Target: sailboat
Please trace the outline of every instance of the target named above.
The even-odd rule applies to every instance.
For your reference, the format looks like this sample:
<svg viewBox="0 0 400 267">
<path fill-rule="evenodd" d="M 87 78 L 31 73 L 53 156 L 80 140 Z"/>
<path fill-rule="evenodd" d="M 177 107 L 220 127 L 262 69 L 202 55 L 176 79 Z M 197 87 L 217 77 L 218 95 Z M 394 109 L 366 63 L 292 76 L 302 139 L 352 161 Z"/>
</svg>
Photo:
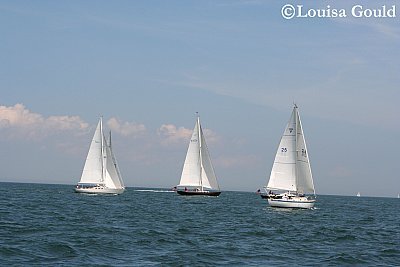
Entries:
<svg viewBox="0 0 400 267">
<path fill-rule="evenodd" d="M 217 180 L 206 143 L 200 122 L 200 118 L 197 114 L 197 119 L 189 144 L 185 160 L 179 185 L 176 186 L 176 192 L 181 195 L 196 195 L 215 196 L 219 196 L 221 192 Z"/>
<path fill-rule="evenodd" d="M 315 192 L 311 170 L 307 149 L 297 105 L 295 103 L 293 111 L 282 136 L 277 150 L 270 176 L 266 189 L 266 194 L 262 195 L 263 198 L 267 198 L 269 205 L 273 207 L 292 208 L 304 208 L 308 209 L 313 207 L 315 203 Z M 305 195 L 310 193 L 314 195 Z"/>
<path fill-rule="evenodd" d="M 361 195 L 359 191 L 356 196 L 359 197 L 361 197 Z"/>
<path fill-rule="evenodd" d="M 102 118 L 100 118 L 92 140 L 90 146 L 87 157 L 85 162 L 80 181 L 78 183 L 75 188 L 75 192 L 80 193 L 103 194 L 120 194 L 124 192 L 125 188 L 115 156 L 112 149 L 111 136 L 111 131 L 110 131 L 108 144 L 103 132 L 103 127 Z"/>
</svg>

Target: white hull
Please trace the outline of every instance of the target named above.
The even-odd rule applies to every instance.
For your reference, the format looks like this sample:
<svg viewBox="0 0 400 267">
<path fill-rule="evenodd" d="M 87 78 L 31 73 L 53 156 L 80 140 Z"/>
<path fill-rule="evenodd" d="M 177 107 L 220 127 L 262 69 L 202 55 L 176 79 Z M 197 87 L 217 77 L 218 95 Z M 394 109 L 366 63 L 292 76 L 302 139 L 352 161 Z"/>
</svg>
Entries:
<svg viewBox="0 0 400 267">
<path fill-rule="evenodd" d="M 126 190 L 123 188 L 118 189 L 106 188 L 98 188 L 94 187 L 96 188 L 75 188 L 75 192 L 77 193 L 96 194 L 121 194 Z"/>
<path fill-rule="evenodd" d="M 299 200 L 301 199 L 291 198 L 293 199 L 268 199 L 268 202 L 271 207 L 290 208 L 295 208 L 310 209 L 314 207 L 315 201 L 316 200 L 303 199 Z"/>
</svg>

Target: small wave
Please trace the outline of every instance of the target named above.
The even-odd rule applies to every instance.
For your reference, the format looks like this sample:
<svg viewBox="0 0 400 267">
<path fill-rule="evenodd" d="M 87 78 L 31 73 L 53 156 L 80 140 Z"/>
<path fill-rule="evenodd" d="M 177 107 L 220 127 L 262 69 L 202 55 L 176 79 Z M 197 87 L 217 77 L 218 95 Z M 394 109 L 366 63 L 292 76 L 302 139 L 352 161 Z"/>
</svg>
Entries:
<svg viewBox="0 0 400 267">
<path fill-rule="evenodd" d="M 347 241 L 356 240 L 356 236 L 349 234 L 345 234 L 347 235 L 338 236 L 336 237 L 336 241 Z"/>
<path fill-rule="evenodd" d="M 325 261 L 330 263 L 328 264 L 339 265 L 351 265 L 364 264 L 369 263 L 360 257 L 361 256 L 356 255 L 352 255 L 345 253 L 340 253 L 336 255 L 331 256 Z"/>
<path fill-rule="evenodd" d="M 400 251 L 397 249 L 391 248 L 387 248 L 389 249 L 383 249 L 381 252 L 381 254 L 389 256 L 394 256 L 399 255 Z"/>
</svg>

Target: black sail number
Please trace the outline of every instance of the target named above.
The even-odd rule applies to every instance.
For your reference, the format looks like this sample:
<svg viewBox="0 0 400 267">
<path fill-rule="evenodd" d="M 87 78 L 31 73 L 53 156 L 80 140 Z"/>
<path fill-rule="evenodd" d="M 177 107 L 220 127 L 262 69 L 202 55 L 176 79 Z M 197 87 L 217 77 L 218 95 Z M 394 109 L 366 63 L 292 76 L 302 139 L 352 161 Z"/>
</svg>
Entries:
<svg viewBox="0 0 400 267">
<path fill-rule="evenodd" d="M 287 148 L 286 147 L 282 147 L 284 148 L 281 148 L 281 151 L 282 153 L 287 152 Z"/>
</svg>

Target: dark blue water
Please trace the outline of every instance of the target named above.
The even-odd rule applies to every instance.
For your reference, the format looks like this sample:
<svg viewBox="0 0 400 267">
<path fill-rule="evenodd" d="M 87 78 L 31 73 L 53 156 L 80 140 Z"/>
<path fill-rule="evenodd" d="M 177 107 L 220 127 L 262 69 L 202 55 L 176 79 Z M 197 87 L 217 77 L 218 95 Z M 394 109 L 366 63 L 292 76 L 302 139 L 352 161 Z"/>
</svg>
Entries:
<svg viewBox="0 0 400 267">
<path fill-rule="evenodd" d="M 300 266 L 400 266 L 400 199 L 357 197 L 319 196 L 315 210 L 287 210 L 268 207 L 266 202 L 253 193 L 237 192 L 223 192 L 220 197 L 186 197 L 170 192 L 129 188 L 124 194 L 117 196 L 84 195 L 73 193 L 73 186 L 56 185 L 0 183 L 0 264 L 6 266 L 12 265 L 47 266 L 78 266 L 102 265 L 145 266 L 164 265 L 183 266 L 188 265 L 203 266 L 211 265 Z"/>
</svg>

